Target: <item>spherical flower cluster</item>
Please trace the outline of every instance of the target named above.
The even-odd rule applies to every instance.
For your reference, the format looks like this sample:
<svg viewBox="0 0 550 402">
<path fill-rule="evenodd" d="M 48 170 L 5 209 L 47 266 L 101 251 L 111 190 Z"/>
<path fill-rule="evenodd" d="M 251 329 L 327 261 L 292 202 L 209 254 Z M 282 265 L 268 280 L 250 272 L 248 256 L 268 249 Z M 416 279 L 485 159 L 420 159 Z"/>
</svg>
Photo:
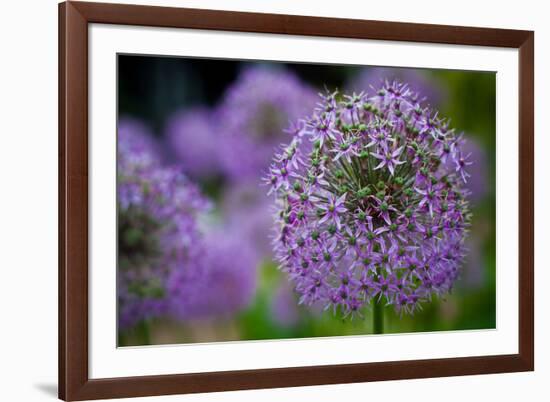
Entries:
<svg viewBox="0 0 550 402">
<path fill-rule="evenodd" d="M 271 69 L 264 66 L 244 69 L 237 80 L 226 92 L 216 110 L 214 117 L 219 125 L 221 150 L 220 159 L 228 176 L 238 180 L 248 180 L 256 177 L 257 172 L 268 167 L 274 149 L 282 143 L 288 142 L 290 134 L 283 132 L 289 121 L 294 121 L 314 107 L 316 100 L 315 92 L 291 72 L 283 69 Z"/>
<path fill-rule="evenodd" d="M 472 164 L 461 148 L 462 140 L 437 113 L 424 106 L 419 97 L 405 84 L 387 81 L 376 93 L 370 96 L 364 93 L 341 96 L 338 92 L 325 95 L 311 117 L 304 119 L 304 126 L 275 158 L 265 179 L 276 199 L 276 233 L 274 248 L 281 267 L 288 275 L 300 297 L 300 303 L 322 304 L 346 315 L 355 313 L 372 302 L 393 305 L 398 313 L 412 313 L 433 296 L 448 293 L 457 277 L 465 252 L 464 242 L 468 229 L 470 216 L 464 183 L 470 175 L 466 168 Z"/>
<path fill-rule="evenodd" d="M 118 140 L 118 181 L 117 185 L 118 207 L 118 293 L 119 327 L 124 329 L 132 326 L 142 320 L 165 314 L 170 310 L 170 303 L 176 301 L 168 293 L 167 284 L 173 274 L 182 271 L 190 274 L 197 271 L 196 266 L 200 250 L 196 245 L 200 237 L 197 225 L 197 215 L 208 209 L 209 203 L 201 194 L 196 186 L 192 183 L 176 168 L 162 167 L 155 152 L 155 143 L 141 126 L 133 122 L 121 121 L 119 125 Z"/>
</svg>

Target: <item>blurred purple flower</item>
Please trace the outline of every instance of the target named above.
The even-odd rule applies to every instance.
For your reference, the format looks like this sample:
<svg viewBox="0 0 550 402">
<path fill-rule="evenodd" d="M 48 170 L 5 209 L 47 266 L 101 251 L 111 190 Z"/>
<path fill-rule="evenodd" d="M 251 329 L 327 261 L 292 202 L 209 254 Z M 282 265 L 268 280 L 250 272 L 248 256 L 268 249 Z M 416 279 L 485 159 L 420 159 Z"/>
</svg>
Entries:
<svg viewBox="0 0 550 402">
<path fill-rule="evenodd" d="M 485 266 L 484 262 L 483 247 L 483 239 L 473 234 L 466 242 L 466 247 L 468 251 L 462 277 L 463 277 L 462 286 L 468 288 L 480 288 L 484 283 L 486 274 L 484 271 Z"/>
<path fill-rule="evenodd" d="M 221 231 L 209 233 L 204 240 L 204 247 L 200 262 L 201 275 L 196 281 L 190 280 L 184 271 L 175 272 L 170 279 L 170 287 L 172 295 L 177 302 L 172 305 L 172 312 L 176 317 L 186 320 L 228 316 L 236 313 L 244 309 L 251 303 L 256 291 L 256 265 L 257 257 L 254 250 L 247 243 L 225 231 Z"/>
<path fill-rule="evenodd" d="M 166 135 L 169 148 L 174 157 L 183 167 L 186 174 L 193 178 L 205 178 L 220 175 L 222 167 L 220 161 L 220 148 L 219 143 L 220 137 L 220 128 L 216 123 L 215 119 L 211 111 L 205 108 L 194 108 L 186 110 L 180 111 L 170 118 L 166 127 Z"/>
<path fill-rule="evenodd" d="M 277 288 L 271 300 L 271 312 L 273 320 L 279 325 L 285 327 L 291 327 L 298 323 L 299 319 L 299 314 L 296 297 L 288 282 L 281 282 Z"/>
<path fill-rule="evenodd" d="M 154 137 L 149 127 L 143 121 L 129 117 L 121 117 L 118 122 L 117 152 L 118 158 L 117 162 L 119 169 L 133 169 L 132 164 L 136 167 L 143 168 L 153 165 L 159 165 L 161 161 L 162 157 L 161 147 Z"/>
<path fill-rule="evenodd" d="M 273 253 L 269 237 L 272 233 L 272 204 L 269 199 L 265 197 L 265 188 L 259 186 L 257 182 L 243 182 L 230 186 L 226 189 L 222 199 L 221 209 L 223 214 L 226 218 L 226 225 L 233 234 L 254 247 L 257 252 L 259 259 L 267 258 L 273 259 Z"/>
<path fill-rule="evenodd" d="M 370 95 L 363 92 L 351 95 L 328 94 L 299 133 L 274 156 L 270 171 L 264 182 L 269 185 L 278 209 L 274 216 L 277 235 L 273 246 L 281 268 L 286 273 L 300 297 L 300 302 L 309 305 L 321 303 L 333 311 L 339 310 L 344 316 L 353 315 L 373 301 L 394 306 L 396 312 L 412 314 L 433 297 L 448 293 L 452 289 L 465 255 L 464 243 L 470 224 L 470 215 L 465 184 L 469 176 L 470 154 L 463 151 L 461 140 L 436 111 L 428 108 L 407 84 L 386 81 Z M 337 157 L 344 149 L 345 157 Z M 449 167 L 444 160 L 454 162 Z"/>
<path fill-rule="evenodd" d="M 230 177 L 237 180 L 247 180 L 254 177 L 260 172 L 268 168 L 273 150 L 282 142 L 288 142 L 292 135 L 282 131 L 288 125 L 312 109 L 317 99 L 314 91 L 303 83 L 292 73 L 283 69 L 271 69 L 264 67 L 254 67 L 243 70 L 237 80 L 225 93 L 217 109 L 216 118 L 219 124 L 222 140 L 218 146 L 222 149 L 221 160 Z"/>
<path fill-rule="evenodd" d="M 160 165 L 157 145 L 142 124 L 135 121 L 121 121 L 119 125 L 117 171 L 118 221 L 118 305 L 119 327 L 126 330 L 140 321 L 168 313 L 171 297 L 168 293 L 167 282 L 171 275 L 178 271 L 191 272 L 195 270 L 197 257 L 200 253 L 198 245 L 200 238 L 196 220 L 198 214 L 209 209 L 209 203 L 200 193 L 197 187 L 188 180 L 177 168 L 167 168 Z"/>
</svg>

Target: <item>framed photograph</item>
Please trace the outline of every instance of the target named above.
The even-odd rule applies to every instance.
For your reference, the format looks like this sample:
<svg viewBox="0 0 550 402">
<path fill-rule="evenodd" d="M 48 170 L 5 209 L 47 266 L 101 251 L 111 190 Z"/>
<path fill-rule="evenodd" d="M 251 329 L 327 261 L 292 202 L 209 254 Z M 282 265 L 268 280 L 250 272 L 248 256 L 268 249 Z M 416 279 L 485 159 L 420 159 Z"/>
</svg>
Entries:
<svg viewBox="0 0 550 402">
<path fill-rule="evenodd" d="M 534 32 L 526 31 L 128 5 L 64 2 L 59 7 L 59 398 L 79 400 L 526 371 L 534 370 L 533 261 L 533 224 Z"/>
</svg>

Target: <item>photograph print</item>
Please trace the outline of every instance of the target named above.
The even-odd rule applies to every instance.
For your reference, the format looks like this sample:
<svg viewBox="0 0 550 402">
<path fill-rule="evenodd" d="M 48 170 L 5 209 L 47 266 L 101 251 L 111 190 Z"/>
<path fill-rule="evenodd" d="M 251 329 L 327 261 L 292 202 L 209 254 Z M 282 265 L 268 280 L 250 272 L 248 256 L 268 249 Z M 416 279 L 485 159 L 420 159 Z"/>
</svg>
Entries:
<svg viewBox="0 0 550 402">
<path fill-rule="evenodd" d="M 118 347 L 133 346 L 445 331 L 488 330 L 496 328 L 496 236 L 495 232 L 496 76 L 494 72 L 394 67 L 253 61 L 118 54 L 117 189 L 117 307 Z"/>
</svg>

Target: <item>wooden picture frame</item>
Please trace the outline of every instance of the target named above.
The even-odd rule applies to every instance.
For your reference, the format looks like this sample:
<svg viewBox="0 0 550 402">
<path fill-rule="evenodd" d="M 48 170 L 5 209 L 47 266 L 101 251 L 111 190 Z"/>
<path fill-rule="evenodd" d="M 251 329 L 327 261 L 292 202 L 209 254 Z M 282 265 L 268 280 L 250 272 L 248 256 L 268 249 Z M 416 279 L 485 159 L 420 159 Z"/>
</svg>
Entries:
<svg viewBox="0 0 550 402">
<path fill-rule="evenodd" d="M 144 6 L 72 2 L 59 4 L 59 398 L 66 400 L 78 400 L 283 387 L 496 373 L 534 370 L 534 134 L 534 32 L 527 31 L 356 20 Z M 199 29 L 396 41 L 502 47 L 519 49 L 519 262 L 519 354 L 507 355 L 319 366 L 101 379 L 90 379 L 88 371 L 88 146 L 88 25 L 92 23 Z"/>
</svg>

